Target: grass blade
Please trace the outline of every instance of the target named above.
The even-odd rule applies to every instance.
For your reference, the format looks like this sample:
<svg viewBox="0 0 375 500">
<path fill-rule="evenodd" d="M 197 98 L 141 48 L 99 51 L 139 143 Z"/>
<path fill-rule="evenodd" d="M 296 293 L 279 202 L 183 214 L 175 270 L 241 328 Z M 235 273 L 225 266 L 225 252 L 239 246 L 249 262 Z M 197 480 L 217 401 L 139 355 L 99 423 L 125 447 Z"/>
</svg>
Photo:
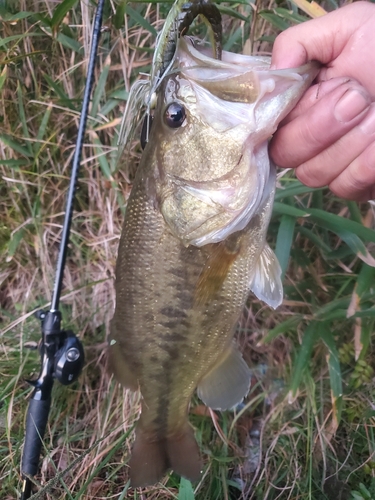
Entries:
<svg viewBox="0 0 375 500">
<path fill-rule="evenodd" d="M 177 500 L 195 500 L 194 491 L 192 487 L 192 485 L 190 481 L 182 477 L 181 478 L 179 487 L 179 491 L 178 495 Z"/>
<path fill-rule="evenodd" d="M 93 95 L 92 102 L 91 113 L 90 111 L 91 116 L 96 117 L 97 115 L 100 102 L 102 96 L 105 96 L 105 89 L 108 76 L 110 67 L 111 61 L 110 57 L 108 56 L 105 62 L 103 67 L 98 81 Z"/>
<path fill-rule="evenodd" d="M 64 0 L 59 4 L 55 10 L 51 19 L 51 26 L 55 32 L 56 32 L 59 26 L 65 17 L 69 10 L 71 10 L 74 6 L 77 1 L 78 0 Z"/>
<path fill-rule="evenodd" d="M 41 142 L 45 136 L 46 135 L 46 131 L 51 114 L 52 110 L 52 106 L 51 102 L 48 106 L 44 115 L 37 134 L 37 140 Z M 37 142 L 34 145 L 35 154 L 39 154 L 38 153 L 43 145 L 43 144 Z"/>
<path fill-rule="evenodd" d="M 0 140 L 12 150 L 13 150 L 26 157 L 31 158 L 33 157 L 33 152 L 30 152 L 29 149 L 24 147 L 14 140 L 4 134 L 0 134 Z"/>
<path fill-rule="evenodd" d="M 284 30 L 290 27 L 290 24 L 284 19 L 272 11 L 267 10 L 259 11 L 259 15 L 264 19 L 269 22 L 278 29 L 283 31 Z"/>
<path fill-rule="evenodd" d="M 18 83 L 17 88 L 18 102 L 18 106 L 20 122 L 22 126 L 23 134 L 26 139 L 30 139 L 29 131 L 28 129 L 26 116 L 25 111 L 23 104 L 23 97 L 20 83 Z M 32 156 L 33 154 L 32 147 L 30 142 L 26 141 L 26 147 L 29 151 L 29 155 Z"/>
<path fill-rule="evenodd" d="M 296 217 L 301 217 L 305 218 L 309 217 L 309 221 L 315 222 L 321 226 L 326 228 L 339 235 L 340 231 L 348 232 L 349 231 L 355 234 L 365 241 L 371 242 L 375 243 L 375 231 L 372 230 L 360 224 L 359 223 L 319 209 L 299 209 L 280 202 L 274 202 L 274 213 L 290 215 Z"/>
<path fill-rule="evenodd" d="M 321 327 L 322 323 L 317 321 L 311 321 L 304 332 L 301 347 L 297 356 L 293 372 L 291 384 L 290 391 L 293 397 L 295 396 L 300 385 L 304 371 L 308 369 L 310 363 L 312 352 L 313 347 L 316 342 L 320 336 Z"/>
<path fill-rule="evenodd" d="M 157 32 L 153 26 L 137 11 L 134 9 L 128 4 L 126 4 L 126 8 L 125 10 L 126 12 L 129 16 L 135 23 L 151 33 L 151 35 L 155 37 L 157 36 Z"/>
<path fill-rule="evenodd" d="M 301 321 L 301 315 L 295 315 L 280 323 L 275 327 L 269 331 L 266 335 L 261 341 L 262 345 L 270 342 L 279 336 L 287 333 L 292 330 L 294 331 L 297 326 Z"/>
<path fill-rule="evenodd" d="M 7 72 L 7 65 L 4 65 L 4 67 L 2 71 L 1 70 L 0 79 L 0 92 L 6 80 Z"/>
<path fill-rule="evenodd" d="M 328 350 L 327 361 L 329 372 L 331 391 L 331 396 L 333 411 L 333 416 L 336 428 L 341 419 L 343 390 L 341 369 L 339 359 L 339 355 L 334 338 L 331 331 L 329 323 L 326 322 L 321 325 L 321 337 Z"/>
<path fill-rule="evenodd" d="M 275 253 L 278 259 L 282 270 L 282 274 L 281 279 L 283 280 L 289 263 L 290 253 L 293 241 L 294 231 L 296 220 L 295 218 L 284 214 L 281 218 L 280 224 L 278 232 L 276 244 Z"/>
</svg>

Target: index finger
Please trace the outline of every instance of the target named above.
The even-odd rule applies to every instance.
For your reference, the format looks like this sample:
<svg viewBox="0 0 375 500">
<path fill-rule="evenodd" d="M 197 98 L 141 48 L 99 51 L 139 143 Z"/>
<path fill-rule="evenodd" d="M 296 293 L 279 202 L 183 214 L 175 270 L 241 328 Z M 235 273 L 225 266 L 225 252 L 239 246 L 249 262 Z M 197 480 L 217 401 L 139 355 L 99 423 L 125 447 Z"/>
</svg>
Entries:
<svg viewBox="0 0 375 500">
<path fill-rule="evenodd" d="M 296 26 L 290 28 L 283 32 L 276 38 L 273 49 L 272 58 L 272 67 L 278 69 L 296 67 L 301 65 L 311 60 L 317 60 L 325 65 L 338 57 L 343 50 L 352 33 L 367 19 L 368 2 L 357 2 L 354 4 L 348 5 L 319 18 L 311 20 Z M 349 18 L 352 22 L 347 22 Z M 354 10 L 355 16 L 352 15 Z"/>
</svg>

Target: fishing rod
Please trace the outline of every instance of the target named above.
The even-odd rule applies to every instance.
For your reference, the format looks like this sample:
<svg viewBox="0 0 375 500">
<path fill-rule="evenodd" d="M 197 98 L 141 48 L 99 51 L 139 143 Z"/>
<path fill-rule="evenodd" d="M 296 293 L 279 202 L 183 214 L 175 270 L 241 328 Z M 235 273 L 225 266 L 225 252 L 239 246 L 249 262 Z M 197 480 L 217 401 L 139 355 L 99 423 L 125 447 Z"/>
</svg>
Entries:
<svg viewBox="0 0 375 500">
<path fill-rule="evenodd" d="M 72 163 L 72 169 L 58 258 L 52 299 L 49 311 L 39 311 L 36 315 L 41 322 L 41 330 L 42 336 L 40 345 L 41 367 L 38 379 L 28 382 L 34 387 L 27 411 L 25 435 L 21 466 L 22 482 L 21 500 L 30 498 L 32 491 L 32 478 L 37 474 L 39 459 L 51 404 L 51 393 L 55 378 L 63 385 L 69 385 L 77 379 L 83 367 L 84 361 L 84 350 L 81 342 L 71 330 L 62 330 L 59 306 L 71 226 L 74 200 L 82 151 L 94 74 L 96 58 L 103 16 L 104 0 L 99 0 L 95 16 L 86 82 L 78 131 L 75 151 Z"/>
</svg>

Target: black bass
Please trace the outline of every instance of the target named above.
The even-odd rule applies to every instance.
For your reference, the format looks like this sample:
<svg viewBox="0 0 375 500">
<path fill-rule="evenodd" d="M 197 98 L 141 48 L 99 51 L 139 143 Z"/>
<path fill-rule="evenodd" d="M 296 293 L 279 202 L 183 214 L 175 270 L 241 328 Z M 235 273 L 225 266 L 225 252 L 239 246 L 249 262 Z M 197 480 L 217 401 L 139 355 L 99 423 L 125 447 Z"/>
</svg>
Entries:
<svg viewBox="0 0 375 500">
<path fill-rule="evenodd" d="M 119 248 L 116 273 L 116 305 L 109 342 L 109 365 L 119 382 L 133 390 L 140 389 L 142 396 L 142 412 L 136 428 L 136 436 L 130 461 L 130 474 L 132 487 L 156 483 L 169 468 L 191 480 L 199 479 L 202 467 L 199 450 L 187 417 L 190 401 L 195 389 L 204 403 L 214 409 L 228 409 L 240 402 L 250 389 L 250 371 L 233 341 L 235 327 L 250 291 L 275 309 L 282 302 L 282 287 L 279 263 L 266 241 L 266 233 L 271 215 L 275 188 L 275 170 L 268 157 L 268 140 L 279 123 L 294 106 L 315 77 L 319 67 L 313 62 L 296 69 L 271 71 L 269 58 L 244 56 L 223 52 L 222 60 L 213 59 L 203 50 L 198 50 L 188 38 L 180 38 L 175 56 L 156 93 L 157 102 L 149 138 L 138 169 L 129 201 Z"/>
</svg>

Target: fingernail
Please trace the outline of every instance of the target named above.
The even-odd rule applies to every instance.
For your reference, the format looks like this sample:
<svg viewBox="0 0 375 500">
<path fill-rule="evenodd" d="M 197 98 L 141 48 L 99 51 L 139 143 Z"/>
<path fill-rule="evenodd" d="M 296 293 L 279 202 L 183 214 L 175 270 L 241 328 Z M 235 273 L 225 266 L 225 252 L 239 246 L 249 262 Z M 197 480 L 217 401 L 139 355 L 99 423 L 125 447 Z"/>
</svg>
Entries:
<svg viewBox="0 0 375 500">
<path fill-rule="evenodd" d="M 336 105 L 334 110 L 334 114 L 337 120 L 340 122 L 346 123 L 350 121 L 360 114 L 364 110 L 369 107 L 370 103 L 369 99 L 363 94 L 357 90 L 349 89 L 344 94 L 340 99 Z"/>
<path fill-rule="evenodd" d="M 368 135 L 370 135 L 375 134 L 375 105 L 371 105 L 370 111 L 367 114 L 364 119 L 360 124 L 359 127 L 362 131 L 364 133 Z"/>
</svg>

